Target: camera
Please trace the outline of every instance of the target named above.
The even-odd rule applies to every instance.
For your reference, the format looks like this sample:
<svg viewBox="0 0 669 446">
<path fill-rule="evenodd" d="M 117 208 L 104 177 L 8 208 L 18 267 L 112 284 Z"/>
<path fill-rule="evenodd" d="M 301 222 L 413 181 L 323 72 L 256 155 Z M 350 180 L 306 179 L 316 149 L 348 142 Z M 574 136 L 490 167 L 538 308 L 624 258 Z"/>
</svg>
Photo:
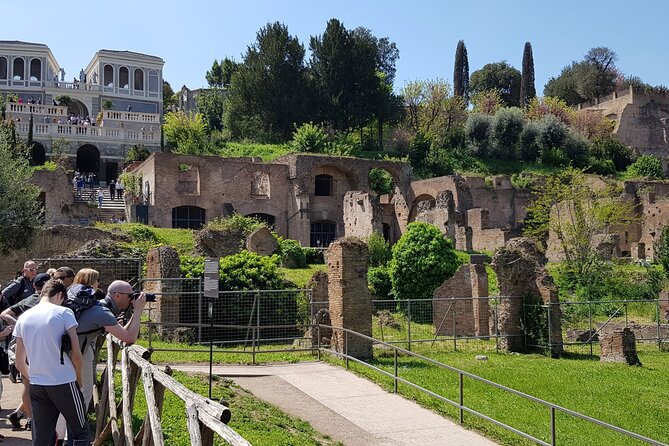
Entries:
<svg viewBox="0 0 669 446">
<path fill-rule="evenodd" d="M 152 293 L 145 293 L 146 298 L 146 302 L 156 302 L 156 295 Z M 141 293 L 142 292 L 134 292 L 132 295 L 132 299 L 134 300 L 138 299 Z"/>
</svg>

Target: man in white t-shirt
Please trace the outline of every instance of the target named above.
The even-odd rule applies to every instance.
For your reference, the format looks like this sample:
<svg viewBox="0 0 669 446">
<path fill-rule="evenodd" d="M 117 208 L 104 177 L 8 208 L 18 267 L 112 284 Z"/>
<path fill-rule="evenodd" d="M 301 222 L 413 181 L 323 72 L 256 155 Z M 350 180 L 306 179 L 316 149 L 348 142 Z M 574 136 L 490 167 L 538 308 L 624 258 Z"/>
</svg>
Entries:
<svg viewBox="0 0 669 446">
<path fill-rule="evenodd" d="M 23 313 L 15 325 L 14 332 L 16 339 L 16 366 L 22 374 L 30 379 L 30 399 L 33 413 L 32 432 L 34 446 L 46 446 L 51 444 L 59 413 L 63 414 L 72 433 L 73 444 L 77 446 L 90 445 L 83 398 L 80 388 L 82 359 L 76 329 L 78 325 L 72 310 L 61 305 L 68 291 L 62 281 L 55 279 L 47 282 L 42 293 L 42 298 L 39 304 Z M 71 357 L 61 354 L 61 339 L 67 333 L 71 343 Z"/>
</svg>

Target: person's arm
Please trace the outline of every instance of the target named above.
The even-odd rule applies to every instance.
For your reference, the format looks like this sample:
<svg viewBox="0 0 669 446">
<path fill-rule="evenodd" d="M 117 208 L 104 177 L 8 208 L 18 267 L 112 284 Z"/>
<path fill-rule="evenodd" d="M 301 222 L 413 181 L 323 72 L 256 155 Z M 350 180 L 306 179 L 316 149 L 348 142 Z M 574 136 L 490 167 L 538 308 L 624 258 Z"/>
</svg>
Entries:
<svg viewBox="0 0 669 446">
<path fill-rule="evenodd" d="M 138 299 L 133 302 L 133 314 L 131 318 L 125 326 L 119 324 L 104 327 L 106 331 L 116 337 L 123 342 L 127 344 L 131 344 L 137 341 L 139 333 L 141 318 L 146 301 L 146 297 L 144 293 L 141 293 Z"/>
<path fill-rule="evenodd" d="M 26 360 L 26 353 L 24 344 L 21 337 L 16 337 L 15 363 L 16 369 L 20 372 L 22 376 L 28 380 L 30 380 L 29 371 L 29 367 Z"/>
<path fill-rule="evenodd" d="M 76 380 L 79 386 L 83 386 L 82 375 L 82 355 L 76 330 L 76 325 L 67 330 L 67 333 L 70 339 L 72 347 L 70 354 L 70 358 L 74 367 L 76 375 Z"/>
<path fill-rule="evenodd" d="M 4 320 L 5 321 L 10 325 L 15 325 L 17 316 L 16 315 L 12 310 L 11 308 L 6 309 L 0 313 L 0 319 Z"/>
<path fill-rule="evenodd" d="M 1 331 L 0 332 L 0 340 L 5 339 L 6 337 L 11 335 L 13 330 L 13 325 L 8 325 Z"/>
</svg>

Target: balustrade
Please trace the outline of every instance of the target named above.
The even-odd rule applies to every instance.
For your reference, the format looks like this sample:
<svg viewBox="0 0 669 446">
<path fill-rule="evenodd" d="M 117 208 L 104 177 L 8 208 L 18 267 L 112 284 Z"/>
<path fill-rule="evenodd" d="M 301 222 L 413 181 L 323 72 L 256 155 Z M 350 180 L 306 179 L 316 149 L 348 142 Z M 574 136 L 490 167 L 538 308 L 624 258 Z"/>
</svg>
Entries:
<svg viewBox="0 0 669 446">
<path fill-rule="evenodd" d="M 160 121 L 159 114 L 148 113 L 130 112 L 126 112 L 109 110 L 105 110 L 103 116 L 103 120 L 125 121 L 132 122 L 140 122 L 158 124 Z"/>
<path fill-rule="evenodd" d="M 160 143 L 160 132 L 143 131 L 118 128 L 108 128 L 93 126 L 75 125 L 48 123 L 34 123 L 33 130 L 35 135 L 55 137 L 65 137 L 75 139 L 86 138 L 92 142 L 98 140 L 131 141 L 141 141 L 149 143 Z M 29 130 L 29 124 L 25 122 L 16 122 L 16 130 L 18 134 L 24 136 L 28 134 Z"/>
<path fill-rule="evenodd" d="M 21 103 L 7 103 L 7 113 L 23 113 L 37 115 L 62 116 L 67 116 L 67 107 L 59 106 Z"/>
</svg>

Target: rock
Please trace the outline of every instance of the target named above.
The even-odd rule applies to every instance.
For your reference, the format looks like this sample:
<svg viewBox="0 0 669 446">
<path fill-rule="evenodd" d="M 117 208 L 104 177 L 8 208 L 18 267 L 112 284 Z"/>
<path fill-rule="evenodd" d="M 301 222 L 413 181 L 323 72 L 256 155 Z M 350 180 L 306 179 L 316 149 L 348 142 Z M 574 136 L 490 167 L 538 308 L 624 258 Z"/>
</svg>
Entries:
<svg viewBox="0 0 669 446">
<path fill-rule="evenodd" d="M 245 237 L 242 231 L 233 231 L 217 229 L 204 229 L 195 233 L 196 251 L 198 254 L 206 257 L 223 257 L 240 253 L 244 245 Z"/>
<path fill-rule="evenodd" d="M 488 357 L 484 355 L 476 355 L 475 358 L 476 360 L 483 361 L 488 361 Z"/>
<path fill-rule="evenodd" d="M 267 227 L 263 226 L 254 231 L 246 238 L 245 245 L 247 250 L 263 256 L 270 256 L 278 249 L 278 243 L 275 237 Z"/>
</svg>

